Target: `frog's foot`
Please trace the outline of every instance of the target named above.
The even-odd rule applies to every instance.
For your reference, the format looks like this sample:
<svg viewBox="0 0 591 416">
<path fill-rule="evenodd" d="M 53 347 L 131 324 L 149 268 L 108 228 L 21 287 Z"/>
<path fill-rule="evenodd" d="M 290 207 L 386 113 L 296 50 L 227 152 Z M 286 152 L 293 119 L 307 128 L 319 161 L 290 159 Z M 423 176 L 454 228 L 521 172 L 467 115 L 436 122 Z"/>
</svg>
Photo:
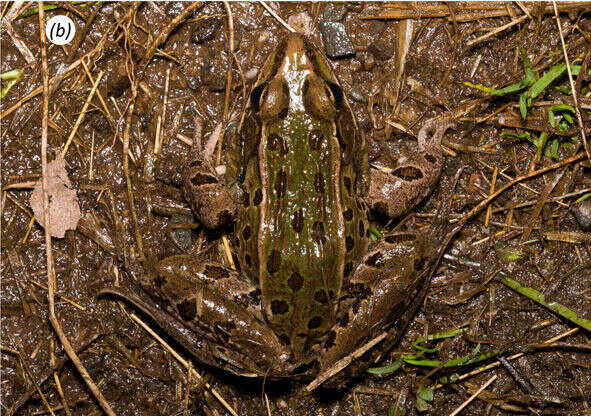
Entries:
<svg viewBox="0 0 591 416">
<path fill-rule="evenodd" d="M 356 269 L 351 281 L 343 290 L 336 324 L 329 334 L 320 357 L 320 371 L 316 383 L 320 384 L 328 379 L 325 386 L 338 387 L 346 381 L 366 370 L 383 353 L 387 352 L 398 341 L 422 300 L 428 284 L 428 268 L 426 243 L 420 234 L 410 233 L 398 233 L 387 236 L 373 247 Z"/>
<path fill-rule="evenodd" d="M 142 279 L 141 283 L 145 291 L 150 294 L 151 300 L 140 302 L 133 296 L 123 296 L 151 316 L 165 332 L 177 340 L 200 362 L 220 368 L 241 376 L 258 376 L 281 377 L 287 373 L 286 366 L 292 352 L 281 343 L 272 330 L 262 319 L 260 291 L 248 282 L 238 273 L 221 264 L 191 255 L 178 255 L 164 259 L 155 266 L 156 270 L 152 276 Z"/>
<path fill-rule="evenodd" d="M 202 128 L 201 119 L 196 115 L 195 122 L 193 143 L 182 170 L 185 197 L 199 220 L 206 228 L 212 229 L 228 225 L 233 221 L 237 213 L 238 205 L 231 197 L 228 192 L 221 175 L 212 162 L 213 151 L 221 130 L 217 128 L 203 147 L 201 138 Z"/>
<path fill-rule="evenodd" d="M 394 169 L 385 168 L 371 169 L 371 183 L 368 198 L 368 203 L 370 207 L 381 214 L 393 219 L 404 214 L 428 195 L 436 185 L 442 168 L 443 160 L 442 150 L 440 146 L 442 137 L 447 129 L 454 126 L 450 121 L 431 119 L 424 124 L 418 135 L 418 150 L 416 154 L 409 158 L 399 160 L 398 166 Z"/>
</svg>

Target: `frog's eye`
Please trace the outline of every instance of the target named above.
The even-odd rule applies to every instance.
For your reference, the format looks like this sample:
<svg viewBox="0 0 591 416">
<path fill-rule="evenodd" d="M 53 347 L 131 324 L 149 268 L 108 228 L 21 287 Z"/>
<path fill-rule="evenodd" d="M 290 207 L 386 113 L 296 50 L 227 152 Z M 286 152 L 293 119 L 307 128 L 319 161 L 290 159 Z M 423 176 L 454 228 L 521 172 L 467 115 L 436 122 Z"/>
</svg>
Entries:
<svg viewBox="0 0 591 416">
<path fill-rule="evenodd" d="M 287 113 L 289 106 L 289 90 L 285 81 L 279 78 L 275 78 L 265 85 L 265 84 L 255 87 L 251 95 L 251 102 L 255 111 L 262 120 L 270 120 L 284 117 Z"/>
<path fill-rule="evenodd" d="M 334 120 L 337 113 L 337 107 L 341 104 L 343 97 L 341 89 L 336 84 L 328 83 L 318 76 L 310 75 L 305 80 L 303 88 L 303 100 L 306 110 L 311 114 L 318 118 L 326 120 Z"/>
</svg>

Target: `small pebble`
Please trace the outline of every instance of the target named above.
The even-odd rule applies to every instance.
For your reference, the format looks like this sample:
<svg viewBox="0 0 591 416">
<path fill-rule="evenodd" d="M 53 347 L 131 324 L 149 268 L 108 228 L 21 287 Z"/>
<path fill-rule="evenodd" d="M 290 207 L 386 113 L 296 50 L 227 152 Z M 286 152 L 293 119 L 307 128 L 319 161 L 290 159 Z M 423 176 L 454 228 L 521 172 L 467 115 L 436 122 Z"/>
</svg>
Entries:
<svg viewBox="0 0 591 416">
<path fill-rule="evenodd" d="M 353 55 L 355 54 L 355 48 L 351 40 L 346 31 L 345 25 L 339 22 L 322 22 L 320 25 L 322 36 L 325 46 L 325 50 L 328 57 L 333 58 L 340 58 Z"/>
<path fill-rule="evenodd" d="M 328 3 L 324 8 L 323 17 L 323 21 L 328 22 L 335 22 L 340 21 L 346 16 L 347 10 L 344 5 L 336 5 L 332 3 Z"/>
<path fill-rule="evenodd" d="M 194 234 L 191 229 L 183 228 L 176 228 L 171 232 L 175 235 L 177 243 L 185 250 L 189 251 L 193 248 L 194 242 Z M 189 216 L 177 214 L 171 215 L 170 222 L 172 224 L 190 224 L 194 222 L 193 218 Z"/>
<path fill-rule="evenodd" d="M 255 79 L 257 77 L 258 73 L 258 69 L 256 68 L 252 68 L 245 73 L 245 78 L 247 81 L 251 81 Z"/>
<path fill-rule="evenodd" d="M 362 103 L 366 103 L 368 102 L 368 98 L 366 94 L 354 87 L 352 87 L 349 92 L 348 95 L 352 100 L 358 102 Z"/>
<path fill-rule="evenodd" d="M 368 50 L 375 58 L 383 61 L 387 60 L 391 58 L 394 52 L 394 47 L 385 43 L 381 40 L 377 40 L 368 46 Z"/>
<path fill-rule="evenodd" d="M 591 231 L 591 199 L 586 200 L 575 204 L 569 208 L 577 221 L 580 227 L 584 231 Z"/>
</svg>

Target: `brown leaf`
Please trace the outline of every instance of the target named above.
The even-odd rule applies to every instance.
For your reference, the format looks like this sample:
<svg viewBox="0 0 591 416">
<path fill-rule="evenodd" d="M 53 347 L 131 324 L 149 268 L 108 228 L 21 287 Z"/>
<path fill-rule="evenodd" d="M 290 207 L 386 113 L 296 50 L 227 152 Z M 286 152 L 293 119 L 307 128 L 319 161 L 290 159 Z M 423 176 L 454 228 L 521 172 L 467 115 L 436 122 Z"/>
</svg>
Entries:
<svg viewBox="0 0 591 416">
<path fill-rule="evenodd" d="M 65 168 L 65 162 L 59 151 L 56 159 L 48 164 L 47 169 L 47 173 L 49 205 L 49 221 L 50 227 L 49 232 L 52 237 L 63 238 L 67 230 L 75 229 L 81 216 L 75 189 L 71 189 L 71 183 L 68 177 Z M 30 204 L 33 210 L 35 218 L 40 225 L 45 227 L 43 213 L 43 200 L 42 181 L 41 179 L 36 183 L 30 198 Z"/>
</svg>

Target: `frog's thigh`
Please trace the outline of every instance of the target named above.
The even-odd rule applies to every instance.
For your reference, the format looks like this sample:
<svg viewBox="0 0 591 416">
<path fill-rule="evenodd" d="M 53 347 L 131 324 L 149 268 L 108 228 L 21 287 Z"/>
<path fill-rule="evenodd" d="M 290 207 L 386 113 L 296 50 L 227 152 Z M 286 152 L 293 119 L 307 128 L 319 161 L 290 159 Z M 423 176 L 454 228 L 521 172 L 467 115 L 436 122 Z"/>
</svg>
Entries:
<svg viewBox="0 0 591 416">
<path fill-rule="evenodd" d="M 329 336 L 321 360 L 321 367 L 325 369 L 347 355 L 390 328 L 415 300 L 418 289 L 427 281 L 424 277 L 425 259 L 423 236 L 415 233 L 400 233 L 387 236 L 371 249 L 357 268 L 341 299 L 341 307 L 337 321 Z"/>
<path fill-rule="evenodd" d="M 432 191 L 437 182 L 441 169 L 441 160 L 429 154 L 419 154 L 406 161 L 390 172 L 371 168 L 371 181 L 367 201 L 368 205 L 377 212 L 390 218 L 396 218 L 403 215 L 416 205 Z M 428 163 L 426 158 L 435 161 L 435 164 Z"/>
<path fill-rule="evenodd" d="M 440 175 L 443 163 L 443 158 L 441 146 L 441 139 L 447 129 L 454 125 L 446 120 L 432 119 L 425 122 L 418 135 L 417 149 L 412 156 L 399 159 L 397 167 L 390 171 L 375 169 L 371 169 L 371 182 L 367 202 L 370 207 L 383 215 L 393 218 L 403 215 L 428 195 L 434 188 Z"/>
<path fill-rule="evenodd" d="M 260 306 L 261 302 L 260 291 L 251 284 L 239 273 L 221 264 L 198 257 L 187 255 L 178 255 L 162 260 L 158 265 L 158 277 L 154 278 L 148 290 L 164 301 L 166 311 L 184 325 L 198 333 L 205 333 L 206 337 L 218 352 L 220 358 L 247 369 L 260 375 L 267 373 L 278 375 L 283 373 L 283 364 L 289 356 L 289 350 L 279 342 L 278 338 L 262 318 Z"/>
</svg>

